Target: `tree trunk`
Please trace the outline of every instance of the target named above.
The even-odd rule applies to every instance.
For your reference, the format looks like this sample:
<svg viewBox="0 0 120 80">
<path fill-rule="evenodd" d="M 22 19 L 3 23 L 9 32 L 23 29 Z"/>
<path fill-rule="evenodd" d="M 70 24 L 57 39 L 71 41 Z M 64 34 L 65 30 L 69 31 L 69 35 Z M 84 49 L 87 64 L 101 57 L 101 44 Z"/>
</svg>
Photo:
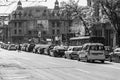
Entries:
<svg viewBox="0 0 120 80">
<path fill-rule="evenodd" d="M 117 35 L 117 44 L 119 48 L 120 46 L 120 32 L 118 32 Z"/>
<path fill-rule="evenodd" d="M 113 48 L 115 48 L 117 43 L 116 41 L 118 40 L 116 38 L 118 37 L 116 36 L 117 34 L 118 33 L 114 32 L 113 37 Z"/>
</svg>

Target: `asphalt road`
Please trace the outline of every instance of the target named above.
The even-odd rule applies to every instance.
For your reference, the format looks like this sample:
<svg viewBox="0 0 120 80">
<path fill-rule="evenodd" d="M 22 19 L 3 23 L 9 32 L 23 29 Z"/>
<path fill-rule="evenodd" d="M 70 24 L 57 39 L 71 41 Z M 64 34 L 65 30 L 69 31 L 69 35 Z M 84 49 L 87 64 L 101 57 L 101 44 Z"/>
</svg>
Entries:
<svg viewBox="0 0 120 80">
<path fill-rule="evenodd" d="M 80 62 L 76 60 L 72 60 L 68 59 L 60 58 L 51 57 L 46 55 L 42 55 L 31 53 L 25 52 L 9 51 L 1 49 L 0 50 L 0 80 L 120 80 L 120 63 L 114 63 L 106 61 L 105 63 L 96 62 L 94 63 Z"/>
</svg>

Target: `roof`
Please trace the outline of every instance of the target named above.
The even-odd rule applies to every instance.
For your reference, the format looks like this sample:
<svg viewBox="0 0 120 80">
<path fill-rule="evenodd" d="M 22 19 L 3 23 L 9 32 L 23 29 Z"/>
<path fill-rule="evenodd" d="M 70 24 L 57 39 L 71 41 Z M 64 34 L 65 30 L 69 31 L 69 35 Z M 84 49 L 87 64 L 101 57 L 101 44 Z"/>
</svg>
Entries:
<svg viewBox="0 0 120 80">
<path fill-rule="evenodd" d="M 9 1 L 8 5 L 2 6 L 0 6 L 0 15 L 5 15 L 3 14 L 8 15 L 13 11 L 16 10 L 17 6 L 17 2 L 18 3 L 16 0 L 15 2 L 11 2 L 11 4 Z M 42 6 L 44 5 L 37 2 L 22 2 L 22 6 L 23 8 L 26 7 L 35 7 L 39 6 L 42 7 L 48 7 L 46 6 Z M 7 3 L 6 2 L 6 4 L 7 4 Z"/>
<path fill-rule="evenodd" d="M 82 36 L 80 37 L 76 37 L 70 38 L 70 40 L 74 40 L 83 39 L 89 39 L 91 37 L 89 36 Z"/>
<path fill-rule="evenodd" d="M 69 48 L 81 48 L 83 46 L 69 46 Z"/>
<path fill-rule="evenodd" d="M 104 45 L 101 43 L 86 43 L 83 45 Z"/>
<path fill-rule="evenodd" d="M 116 48 L 115 50 L 120 50 L 120 48 Z"/>
<path fill-rule="evenodd" d="M 17 5 L 22 5 L 21 1 L 18 1 Z"/>
</svg>

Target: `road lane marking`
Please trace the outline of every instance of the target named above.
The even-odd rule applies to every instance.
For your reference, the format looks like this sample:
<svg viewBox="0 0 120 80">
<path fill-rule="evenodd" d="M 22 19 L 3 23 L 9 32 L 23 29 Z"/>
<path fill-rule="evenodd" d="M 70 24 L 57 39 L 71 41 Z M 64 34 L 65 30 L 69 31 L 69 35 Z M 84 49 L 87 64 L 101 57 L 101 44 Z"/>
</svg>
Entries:
<svg viewBox="0 0 120 80">
<path fill-rule="evenodd" d="M 77 70 L 85 73 L 90 74 L 90 72 L 82 69 L 75 69 Z"/>
<path fill-rule="evenodd" d="M 108 66 L 102 65 L 100 66 L 111 68 L 115 69 L 119 69 L 120 71 L 120 68 L 118 67 L 112 66 Z"/>
</svg>

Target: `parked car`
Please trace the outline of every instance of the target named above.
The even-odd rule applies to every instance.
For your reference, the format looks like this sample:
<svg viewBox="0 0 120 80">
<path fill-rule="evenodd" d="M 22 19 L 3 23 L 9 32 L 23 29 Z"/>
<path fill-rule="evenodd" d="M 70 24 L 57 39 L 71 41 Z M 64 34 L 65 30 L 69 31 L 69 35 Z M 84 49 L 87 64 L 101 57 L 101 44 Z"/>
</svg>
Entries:
<svg viewBox="0 0 120 80">
<path fill-rule="evenodd" d="M 95 62 L 93 61 L 98 60 L 102 62 L 103 64 L 105 60 L 105 49 L 103 44 L 99 43 L 87 43 L 85 44 L 84 44 L 81 51 L 80 51 L 78 60 L 80 61 L 81 60 L 86 60 L 88 62 Z"/>
<path fill-rule="evenodd" d="M 40 46 L 41 45 L 35 45 L 35 47 L 33 49 L 33 53 L 37 53 L 37 51 Z"/>
<path fill-rule="evenodd" d="M 8 50 L 17 50 L 17 45 L 13 44 L 11 44 L 8 46 Z"/>
<path fill-rule="evenodd" d="M 29 43 L 23 43 L 21 47 L 21 50 L 24 51 L 25 51 L 28 44 Z"/>
<path fill-rule="evenodd" d="M 110 62 L 115 61 L 116 62 L 120 62 L 120 48 L 117 48 L 113 50 L 114 51 L 110 53 L 110 58 L 109 56 Z"/>
<path fill-rule="evenodd" d="M 5 43 L 2 43 L 1 46 L 1 48 L 4 48 Z"/>
<path fill-rule="evenodd" d="M 70 46 L 66 52 L 65 50 L 65 55 L 64 56 L 65 58 L 74 59 L 78 59 L 79 56 L 78 53 L 80 50 L 81 52 L 82 46 L 71 46 L 71 48 Z"/>
<path fill-rule="evenodd" d="M 54 46 L 54 48 L 50 50 L 50 56 L 57 57 L 63 57 L 65 54 L 66 48 L 63 46 Z"/>
<path fill-rule="evenodd" d="M 38 54 L 45 54 L 45 50 L 49 45 L 44 44 L 40 44 L 40 46 L 37 51 Z"/>
<path fill-rule="evenodd" d="M 4 49 L 8 49 L 8 47 L 10 44 L 5 43 L 3 47 Z"/>
<path fill-rule="evenodd" d="M 110 54 L 113 50 L 111 49 L 113 48 L 109 46 L 105 46 L 105 57 L 107 61 L 110 56 Z"/>
<path fill-rule="evenodd" d="M 28 52 L 32 52 L 34 47 L 35 47 L 35 44 L 28 44 L 26 48 L 27 53 Z"/>
<path fill-rule="evenodd" d="M 44 50 L 44 54 L 49 55 L 50 55 L 50 50 L 54 48 L 55 45 L 48 45 Z"/>
<path fill-rule="evenodd" d="M 22 46 L 22 44 L 17 44 L 16 47 L 17 45 L 17 50 L 21 50 Z"/>
</svg>

